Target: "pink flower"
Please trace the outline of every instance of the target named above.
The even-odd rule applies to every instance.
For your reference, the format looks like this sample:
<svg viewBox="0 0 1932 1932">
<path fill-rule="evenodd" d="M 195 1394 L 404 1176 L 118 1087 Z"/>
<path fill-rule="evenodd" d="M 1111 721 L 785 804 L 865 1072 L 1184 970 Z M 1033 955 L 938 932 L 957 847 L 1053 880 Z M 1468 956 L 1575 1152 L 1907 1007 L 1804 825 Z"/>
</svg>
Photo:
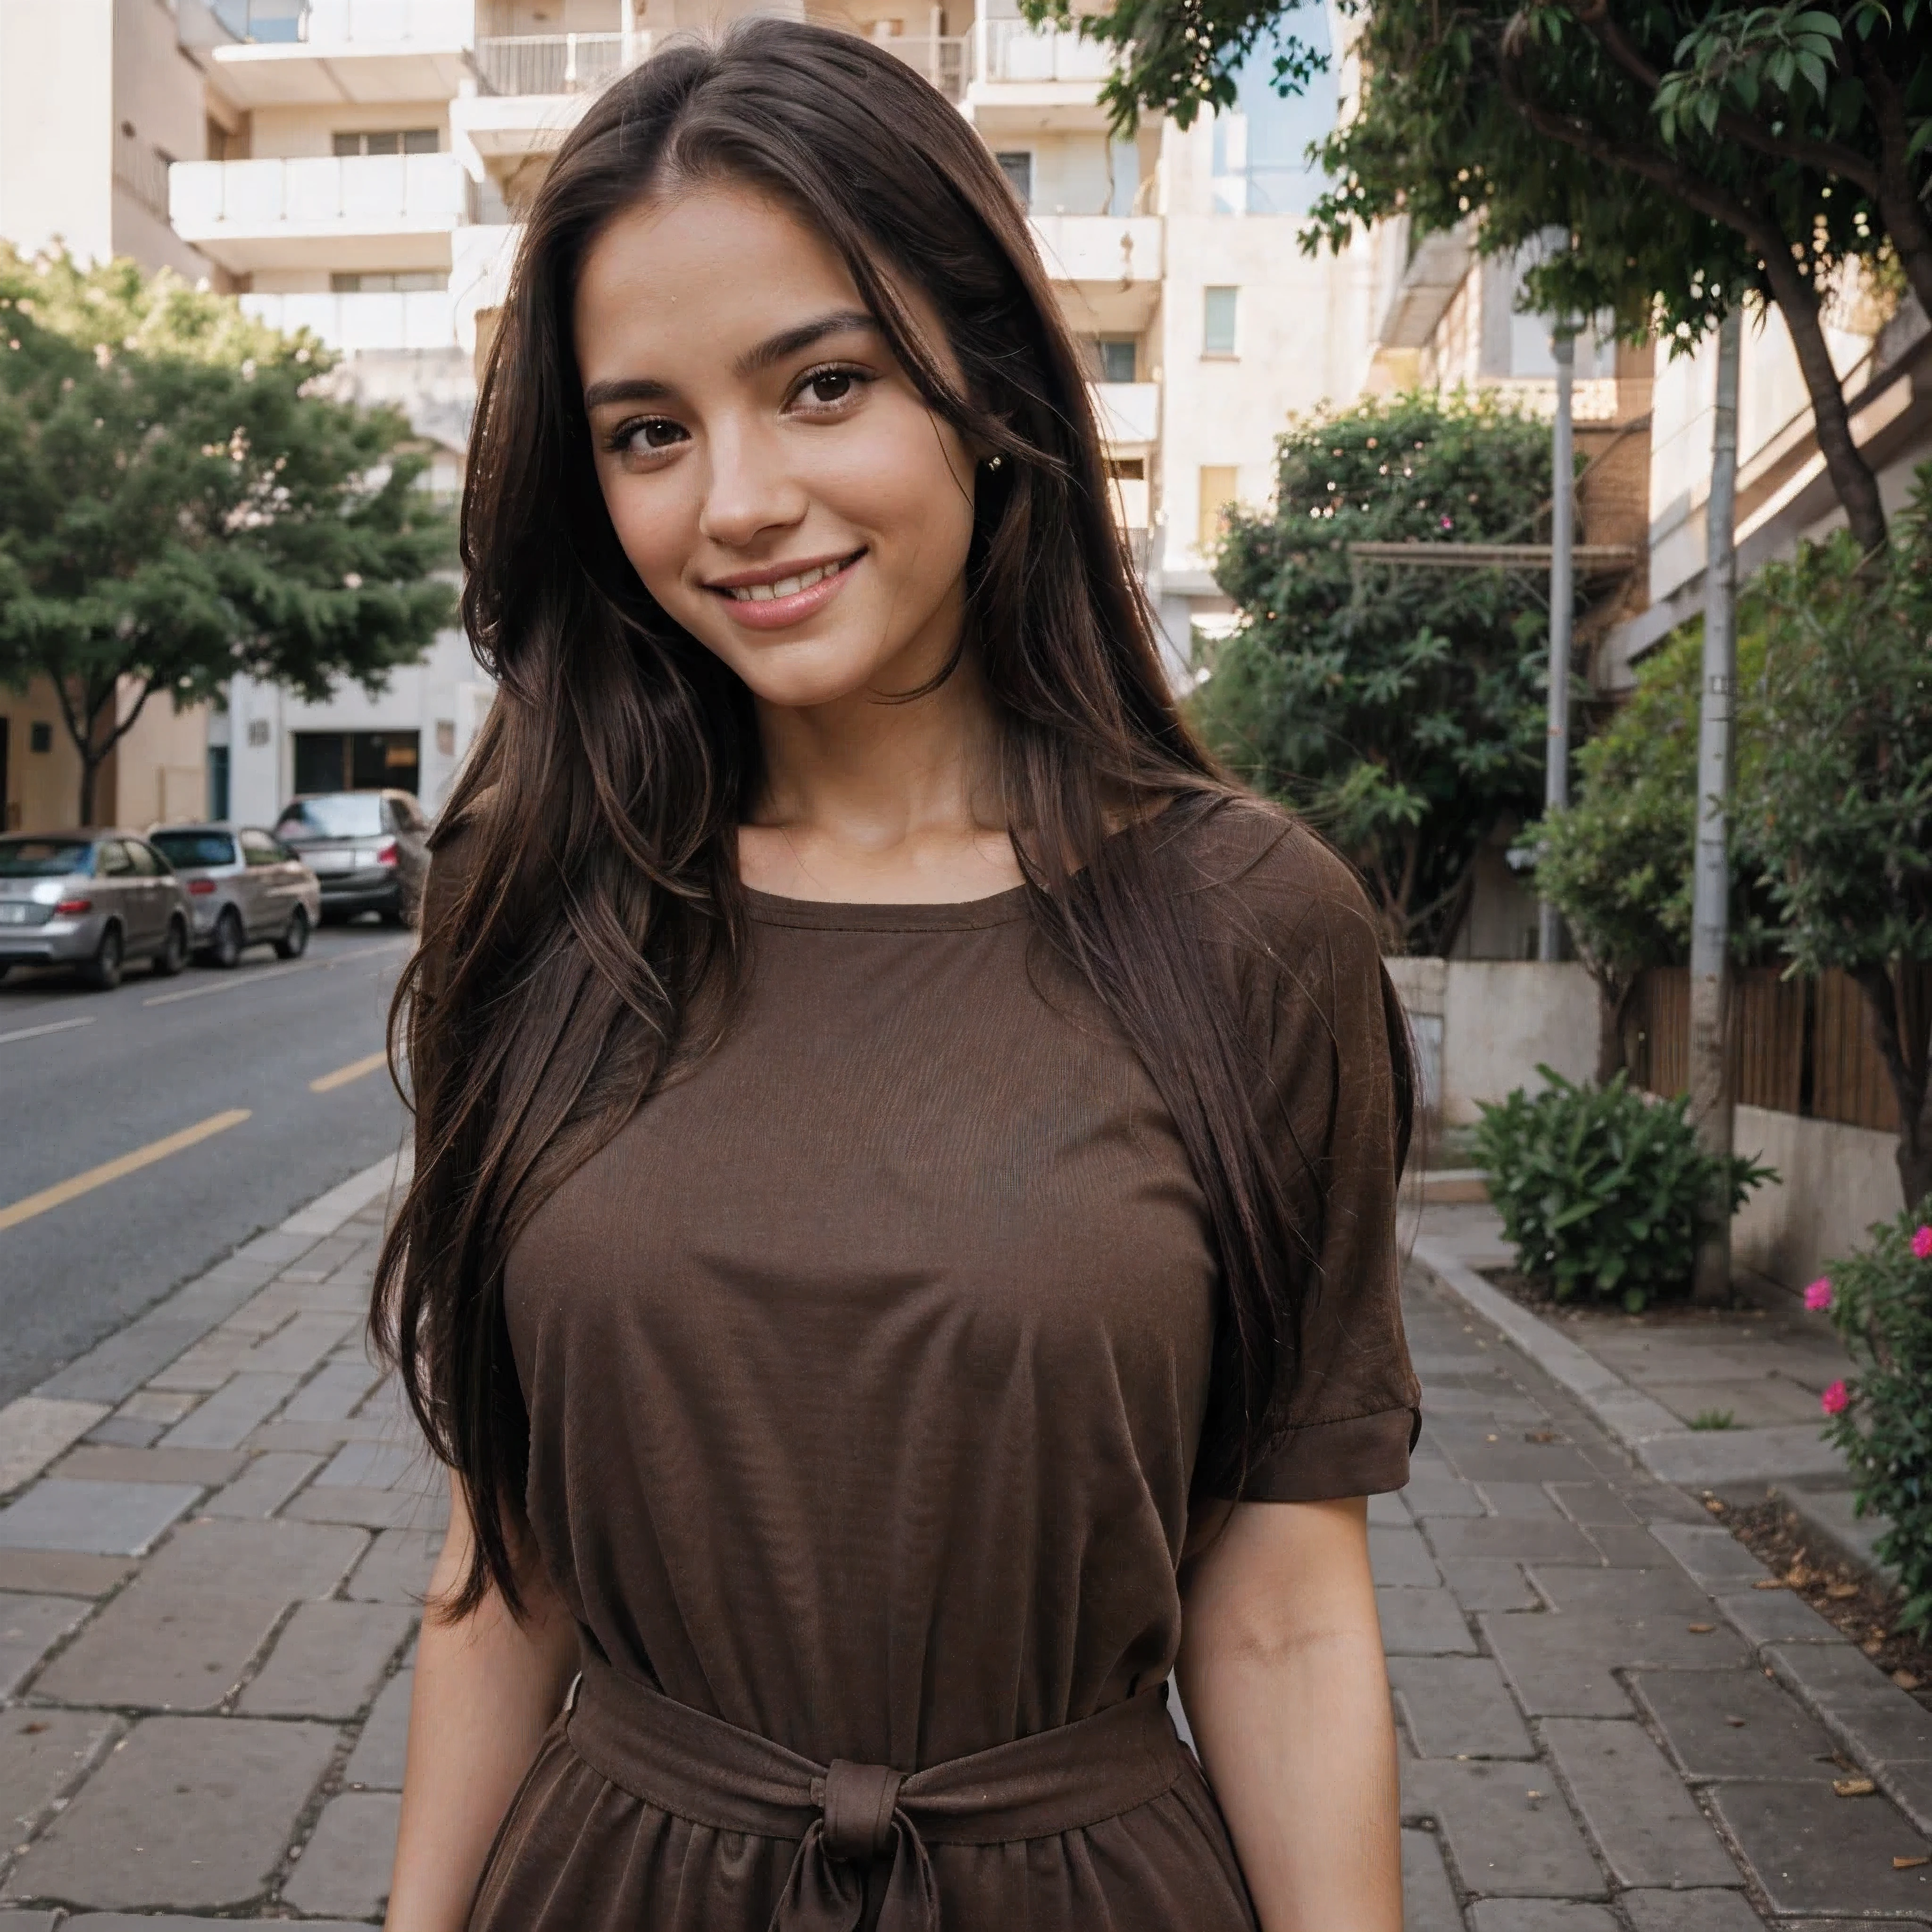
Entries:
<svg viewBox="0 0 1932 1932">
<path fill-rule="evenodd" d="M 1843 1412 L 1850 1405 L 1850 1396 L 1845 1382 L 1840 1380 L 1832 1382 L 1822 1393 L 1820 1400 L 1821 1408 L 1826 1415 L 1835 1416 Z"/>
<path fill-rule="evenodd" d="M 1821 1276 L 1807 1286 L 1804 1292 L 1804 1304 L 1808 1310 L 1814 1312 L 1825 1312 L 1831 1308 L 1833 1296 L 1832 1284 L 1828 1278 Z"/>
<path fill-rule="evenodd" d="M 1922 1225 L 1915 1232 L 1911 1240 L 1912 1251 L 1916 1257 L 1922 1260 L 1932 1258 L 1932 1226 Z"/>
</svg>

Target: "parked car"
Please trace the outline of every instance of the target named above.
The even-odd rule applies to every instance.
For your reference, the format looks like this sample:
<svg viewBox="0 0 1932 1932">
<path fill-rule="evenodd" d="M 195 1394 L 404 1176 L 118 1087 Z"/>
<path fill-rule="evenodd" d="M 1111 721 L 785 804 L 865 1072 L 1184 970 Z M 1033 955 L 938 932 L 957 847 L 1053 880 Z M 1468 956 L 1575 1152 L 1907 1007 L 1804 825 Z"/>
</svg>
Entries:
<svg viewBox="0 0 1932 1932">
<path fill-rule="evenodd" d="M 428 866 L 428 822 L 414 796 L 400 790 L 325 793 L 297 797 L 278 820 L 274 834 L 312 869 L 320 880 L 321 917 L 328 920 L 374 910 L 392 925 L 410 924 L 416 917 Z"/>
<path fill-rule="evenodd" d="M 147 836 L 184 881 L 193 910 L 193 943 L 198 951 L 220 968 L 233 968 L 248 944 L 268 940 L 283 959 L 298 958 L 306 950 L 311 931 L 321 916 L 321 892 L 316 874 L 288 848 L 261 828 L 210 823 L 155 826 Z"/>
<path fill-rule="evenodd" d="M 118 830 L 78 830 L 64 832 L 0 836 L 0 976 L 16 964 L 72 964 L 89 986 L 106 990 L 118 984 L 126 962 L 146 958 L 159 976 L 179 973 L 190 956 L 191 916 L 189 895 L 164 858 L 140 835 Z"/>
</svg>

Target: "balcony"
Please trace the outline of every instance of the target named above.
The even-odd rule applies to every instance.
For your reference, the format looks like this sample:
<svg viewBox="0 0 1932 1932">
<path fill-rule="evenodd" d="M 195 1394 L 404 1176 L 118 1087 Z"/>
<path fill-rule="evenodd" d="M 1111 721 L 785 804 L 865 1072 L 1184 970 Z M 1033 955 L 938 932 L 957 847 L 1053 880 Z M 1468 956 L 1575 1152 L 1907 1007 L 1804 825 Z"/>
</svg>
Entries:
<svg viewBox="0 0 1932 1932">
<path fill-rule="evenodd" d="M 1048 130 L 1103 130 L 1108 124 L 1099 100 L 1099 90 L 1113 70 L 1113 50 L 1070 29 L 1035 28 L 1023 20 L 980 17 L 974 22 L 970 78 L 963 104 L 970 118 L 989 136 Z"/>
<path fill-rule="evenodd" d="M 1103 442 L 1112 450 L 1125 450 L 1149 447 L 1158 440 L 1160 418 L 1160 386 L 1154 382 L 1102 382 L 1091 384 L 1090 390 Z"/>
<path fill-rule="evenodd" d="M 317 243 L 346 265 L 369 270 L 448 267 L 450 230 L 466 218 L 469 187 L 454 154 L 428 154 L 177 163 L 170 170 L 170 214 L 176 232 L 230 272 L 314 266 L 321 257 Z"/>
<path fill-rule="evenodd" d="M 568 34 L 480 39 L 473 50 L 479 91 L 452 100 L 450 112 L 453 144 L 476 180 L 493 172 L 507 178 L 528 158 L 554 154 L 591 98 L 649 53 L 651 37 L 644 32 Z"/>
<path fill-rule="evenodd" d="M 1120 286 L 1136 283 L 1158 284 L 1162 272 L 1162 224 L 1159 217 L 1043 214 L 1031 217 L 1030 226 L 1048 272 L 1054 280 Z"/>
<path fill-rule="evenodd" d="M 973 42 L 964 37 L 898 34 L 880 38 L 874 44 L 911 67 L 956 106 L 965 100 Z"/>
<path fill-rule="evenodd" d="M 244 314 L 287 334 L 305 328 L 332 348 L 344 352 L 369 350 L 437 350 L 453 347 L 458 342 L 454 299 L 448 290 L 399 292 L 257 293 L 242 295 L 239 303 Z"/>
<path fill-rule="evenodd" d="M 286 0 L 241 0 L 217 9 L 217 17 L 238 34 L 238 39 L 205 50 L 224 93 L 242 108 L 398 103 L 446 98 L 455 94 L 470 71 L 464 53 L 473 37 L 472 0 L 316 0 L 298 8 Z"/>
</svg>

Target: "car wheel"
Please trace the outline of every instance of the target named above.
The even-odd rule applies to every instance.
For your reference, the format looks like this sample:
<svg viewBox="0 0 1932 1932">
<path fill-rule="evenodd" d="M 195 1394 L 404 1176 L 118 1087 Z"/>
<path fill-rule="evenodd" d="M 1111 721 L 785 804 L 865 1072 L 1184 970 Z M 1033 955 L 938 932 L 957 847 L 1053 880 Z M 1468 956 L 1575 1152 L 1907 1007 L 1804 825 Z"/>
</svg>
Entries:
<svg viewBox="0 0 1932 1932">
<path fill-rule="evenodd" d="M 110 925 L 104 934 L 94 958 L 82 964 L 80 974 L 83 983 L 94 990 L 106 991 L 115 989 L 121 982 L 124 959 L 124 944 L 118 926 Z"/>
<path fill-rule="evenodd" d="M 172 977 L 182 973 L 190 952 L 186 923 L 178 916 L 170 920 L 164 946 L 152 961 L 152 970 L 156 976 Z"/>
<path fill-rule="evenodd" d="M 284 959 L 299 958 L 307 950 L 310 936 L 309 920 L 304 909 L 298 904 L 292 911 L 284 934 L 274 942 L 274 949 L 278 956 Z"/>
<path fill-rule="evenodd" d="M 212 963 L 223 970 L 232 969 L 238 962 L 245 944 L 245 936 L 238 918 L 232 907 L 224 908 L 218 919 L 209 950 Z"/>
</svg>

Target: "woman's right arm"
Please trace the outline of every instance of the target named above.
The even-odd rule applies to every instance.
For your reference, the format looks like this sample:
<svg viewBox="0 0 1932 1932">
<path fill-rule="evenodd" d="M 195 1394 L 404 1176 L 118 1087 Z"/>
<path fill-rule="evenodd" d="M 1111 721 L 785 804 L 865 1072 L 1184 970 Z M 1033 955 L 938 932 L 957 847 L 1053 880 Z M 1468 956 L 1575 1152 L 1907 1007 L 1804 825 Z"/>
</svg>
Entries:
<svg viewBox="0 0 1932 1932">
<path fill-rule="evenodd" d="M 576 1627 L 533 1552 L 519 1582 L 526 1615 L 519 1622 L 493 1591 L 475 1612 L 454 1624 L 438 1617 L 434 1606 L 459 1588 L 470 1564 L 474 1531 L 464 1488 L 452 1474 L 450 1526 L 434 1574 L 416 1663 L 399 1834 L 386 1924 L 392 1932 L 464 1932 L 490 1844 L 578 1667 Z"/>
</svg>

